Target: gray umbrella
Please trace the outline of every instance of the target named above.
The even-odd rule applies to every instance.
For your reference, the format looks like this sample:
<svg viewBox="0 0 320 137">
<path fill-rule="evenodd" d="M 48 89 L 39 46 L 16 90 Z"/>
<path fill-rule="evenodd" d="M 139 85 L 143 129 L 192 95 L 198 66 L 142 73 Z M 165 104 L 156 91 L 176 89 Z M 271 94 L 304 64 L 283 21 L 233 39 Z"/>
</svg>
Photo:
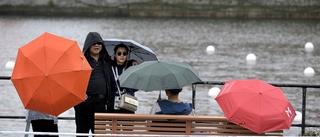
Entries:
<svg viewBox="0 0 320 137">
<path fill-rule="evenodd" d="M 127 46 L 129 49 L 129 51 L 128 60 L 133 59 L 134 59 L 140 63 L 140 64 L 145 61 L 153 61 L 158 60 L 158 59 L 155 54 L 150 48 L 139 43 L 133 40 L 117 39 L 106 39 L 102 41 L 104 41 L 104 44 L 109 54 L 112 58 L 113 60 L 114 52 L 114 47 L 119 44 L 123 44 Z"/>
<path fill-rule="evenodd" d="M 121 87 L 133 88 L 145 91 L 161 90 L 168 89 L 177 89 L 193 83 L 201 81 L 198 75 L 198 72 L 194 69 L 188 64 L 180 62 L 175 62 L 155 61 L 148 61 L 139 65 L 130 67 L 124 72 L 122 74 L 119 78 Z"/>
</svg>

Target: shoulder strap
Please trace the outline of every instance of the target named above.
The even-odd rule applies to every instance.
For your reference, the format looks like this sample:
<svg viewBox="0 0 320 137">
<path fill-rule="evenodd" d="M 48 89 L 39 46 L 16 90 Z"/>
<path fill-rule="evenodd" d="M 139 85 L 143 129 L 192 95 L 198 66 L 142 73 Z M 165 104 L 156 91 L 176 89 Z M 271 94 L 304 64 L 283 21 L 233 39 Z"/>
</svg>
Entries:
<svg viewBox="0 0 320 137">
<path fill-rule="evenodd" d="M 113 67 L 111 67 L 112 69 L 115 80 L 116 85 L 118 90 L 119 96 L 121 99 L 121 94 L 120 89 L 118 85 L 118 80 Z"/>
</svg>

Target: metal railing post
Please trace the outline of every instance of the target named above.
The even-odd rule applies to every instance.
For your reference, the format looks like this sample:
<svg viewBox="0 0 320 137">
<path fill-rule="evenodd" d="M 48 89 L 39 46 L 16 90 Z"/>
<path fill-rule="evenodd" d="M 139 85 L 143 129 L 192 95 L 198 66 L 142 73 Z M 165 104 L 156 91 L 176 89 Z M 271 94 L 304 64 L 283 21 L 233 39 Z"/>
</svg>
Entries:
<svg viewBox="0 0 320 137">
<path fill-rule="evenodd" d="M 301 125 L 302 123 L 301 128 L 301 135 L 304 135 L 305 133 L 305 118 L 306 104 L 306 93 L 307 89 L 308 88 L 304 87 L 302 89 L 303 94 L 302 97 L 302 121 Z"/>
<path fill-rule="evenodd" d="M 196 90 L 195 87 L 196 89 L 196 84 L 192 84 L 192 106 L 194 110 L 195 108 L 195 94 Z"/>
</svg>

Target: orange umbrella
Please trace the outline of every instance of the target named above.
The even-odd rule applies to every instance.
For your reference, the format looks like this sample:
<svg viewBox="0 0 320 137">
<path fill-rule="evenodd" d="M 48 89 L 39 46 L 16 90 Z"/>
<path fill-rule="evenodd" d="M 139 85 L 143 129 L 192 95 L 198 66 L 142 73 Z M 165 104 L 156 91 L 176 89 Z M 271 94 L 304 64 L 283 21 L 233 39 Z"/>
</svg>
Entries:
<svg viewBox="0 0 320 137">
<path fill-rule="evenodd" d="M 47 32 L 19 49 L 15 65 L 11 79 L 25 108 L 36 111 L 57 116 L 72 107 L 83 101 L 84 99 L 89 79 L 92 69 L 80 49 L 76 41 L 71 40 L 51 34 Z"/>
</svg>

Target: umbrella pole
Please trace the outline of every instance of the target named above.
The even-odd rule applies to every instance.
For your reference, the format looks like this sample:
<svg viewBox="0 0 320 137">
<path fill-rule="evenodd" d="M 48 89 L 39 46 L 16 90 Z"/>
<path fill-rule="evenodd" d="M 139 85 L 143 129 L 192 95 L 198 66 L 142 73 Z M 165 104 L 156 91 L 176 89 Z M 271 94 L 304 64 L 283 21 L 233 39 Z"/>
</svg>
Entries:
<svg viewBox="0 0 320 137">
<path fill-rule="evenodd" d="M 25 131 L 28 132 L 29 132 L 30 126 L 30 121 L 27 121 Z M 25 134 L 24 137 L 28 137 L 28 134 Z"/>
<path fill-rule="evenodd" d="M 161 90 L 159 90 L 159 95 L 157 101 L 160 101 L 161 99 Z"/>
</svg>

